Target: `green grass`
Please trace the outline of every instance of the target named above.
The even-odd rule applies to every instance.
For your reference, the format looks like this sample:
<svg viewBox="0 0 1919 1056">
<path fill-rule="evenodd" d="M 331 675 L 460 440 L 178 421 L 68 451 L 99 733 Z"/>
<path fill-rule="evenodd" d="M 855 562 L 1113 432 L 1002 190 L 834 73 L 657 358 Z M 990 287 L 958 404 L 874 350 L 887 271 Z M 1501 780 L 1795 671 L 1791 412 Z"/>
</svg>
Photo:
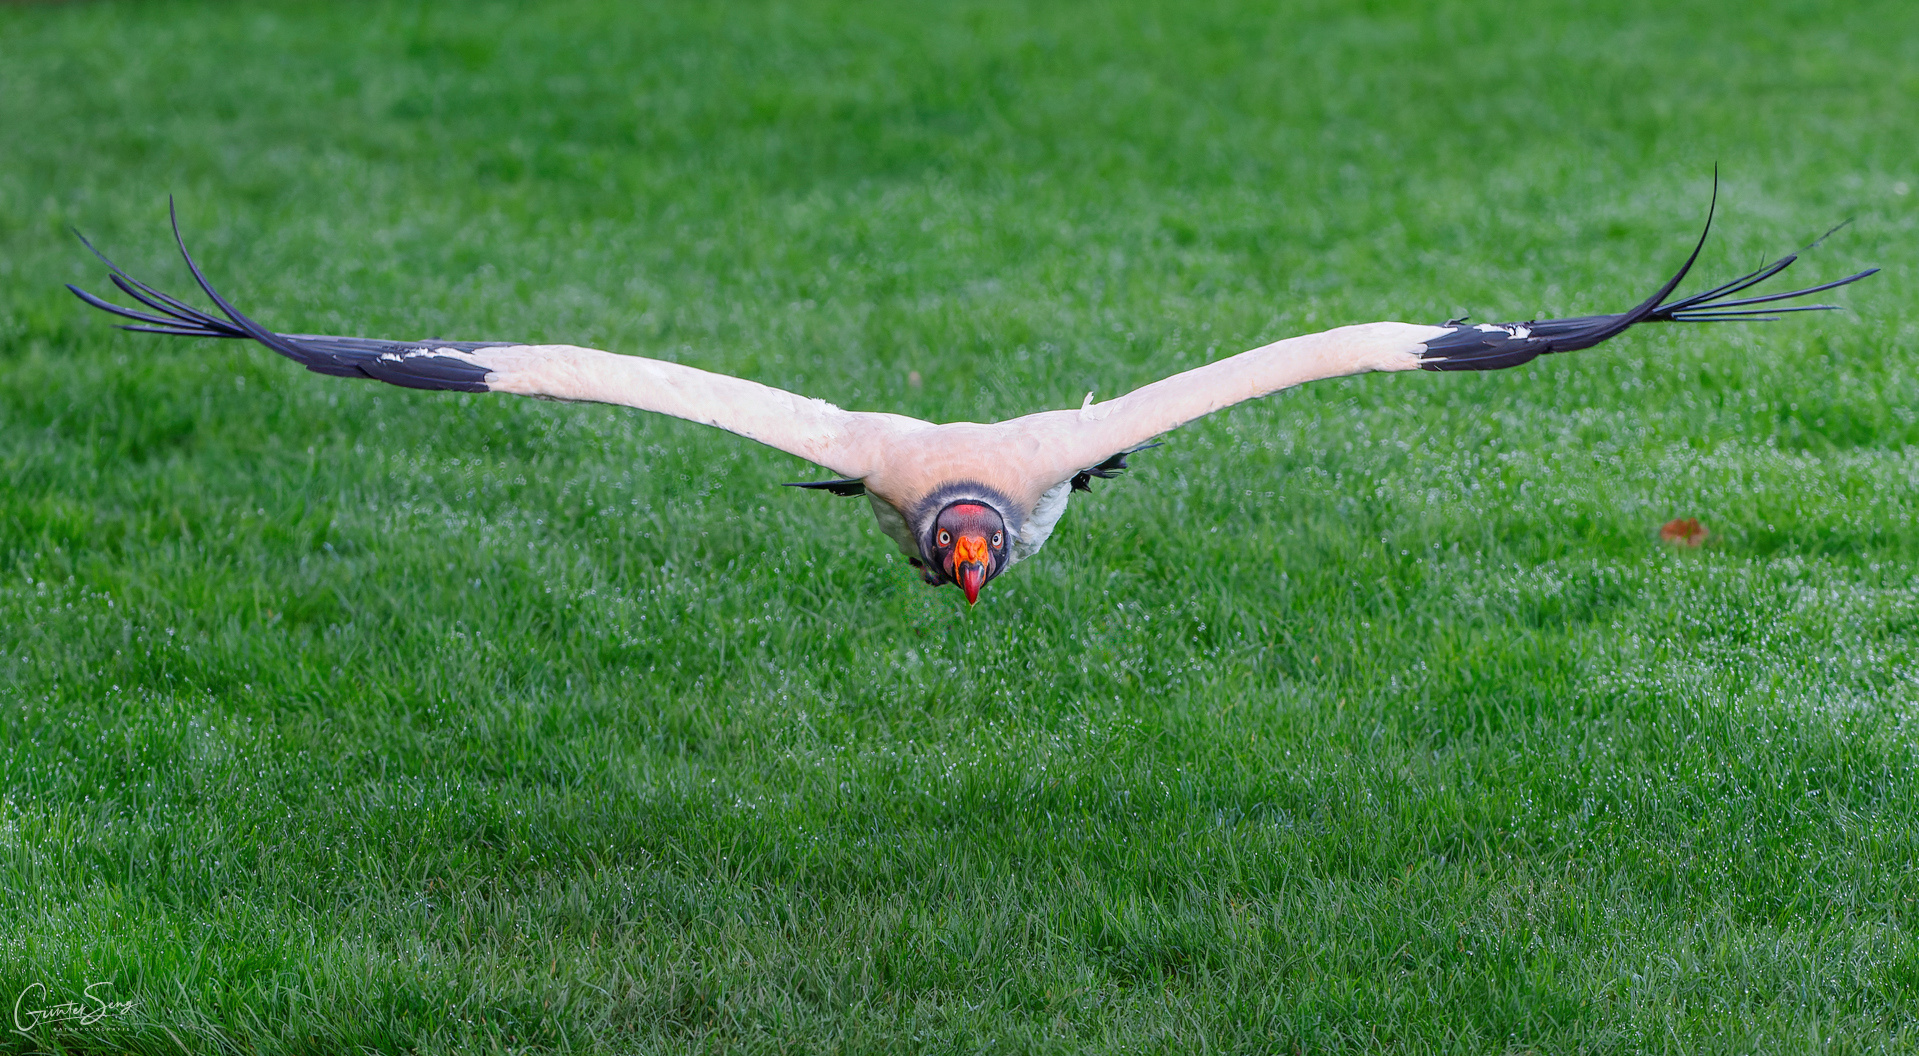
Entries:
<svg viewBox="0 0 1919 1056">
<path fill-rule="evenodd" d="M 244 3 L 0 6 L 0 999 L 40 982 L 57 1001 L 100 979 L 135 1010 L 84 1028 L 4 1034 L 8 1051 L 1896 1052 L 1919 1046 L 1919 328 L 1911 248 L 1919 217 L 1919 15 L 1907 0 L 1709 2 L 1148 4 Z M 1078 404 L 1270 339 L 1349 321 L 1582 314 L 1629 305 L 1684 257 L 1718 163 L 1725 184 L 1706 274 L 1724 275 L 1856 215 L 1800 277 L 1884 264 L 1887 273 L 1840 295 L 1852 314 L 1651 333 L 1497 375 L 1378 376 L 1318 385 L 1199 422 L 1075 505 L 1045 553 L 992 584 L 978 608 L 918 584 L 859 504 L 774 487 L 817 470 L 717 431 L 614 409 L 411 392 L 306 375 L 259 348 L 118 334 L 58 287 L 105 284 L 66 230 L 76 224 L 138 274 L 185 287 L 162 226 L 169 191 L 209 273 L 267 324 L 303 332 L 565 340 L 727 370 L 855 407 L 970 420 Z M 1714 535 L 1702 552 L 1661 550 L 1658 524 L 1697 515 Z"/>
</svg>

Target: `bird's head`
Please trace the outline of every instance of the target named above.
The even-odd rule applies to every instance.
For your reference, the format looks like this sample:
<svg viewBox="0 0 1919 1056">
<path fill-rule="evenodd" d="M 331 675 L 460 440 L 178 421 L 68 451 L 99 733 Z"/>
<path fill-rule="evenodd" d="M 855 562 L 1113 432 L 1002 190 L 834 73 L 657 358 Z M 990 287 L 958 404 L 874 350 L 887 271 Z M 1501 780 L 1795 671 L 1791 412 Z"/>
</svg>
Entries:
<svg viewBox="0 0 1919 1056">
<path fill-rule="evenodd" d="M 983 586 L 1006 567 L 1009 539 L 1004 520 L 998 511 L 979 502 L 957 501 L 944 507 L 936 518 L 926 544 L 926 562 L 949 580 L 958 583 L 966 594 L 969 604 L 975 603 Z"/>
</svg>

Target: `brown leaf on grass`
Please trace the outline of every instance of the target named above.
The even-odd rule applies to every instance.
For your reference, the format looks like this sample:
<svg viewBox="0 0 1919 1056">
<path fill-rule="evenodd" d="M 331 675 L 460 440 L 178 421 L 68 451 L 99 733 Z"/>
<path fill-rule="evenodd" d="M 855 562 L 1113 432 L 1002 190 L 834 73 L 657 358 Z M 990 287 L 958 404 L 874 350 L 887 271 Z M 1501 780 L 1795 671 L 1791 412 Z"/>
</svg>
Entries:
<svg viewBox="0 0 1919 1056">
<path fill-rule="evenodd" d="M 1661 527 L 1659 534 L 1660 541 L 1680 546 L 1695 548 L 1704 544 L 1708 537 L 1708 532 L 1696 517 L 1671 520 Z"/>
</svg>

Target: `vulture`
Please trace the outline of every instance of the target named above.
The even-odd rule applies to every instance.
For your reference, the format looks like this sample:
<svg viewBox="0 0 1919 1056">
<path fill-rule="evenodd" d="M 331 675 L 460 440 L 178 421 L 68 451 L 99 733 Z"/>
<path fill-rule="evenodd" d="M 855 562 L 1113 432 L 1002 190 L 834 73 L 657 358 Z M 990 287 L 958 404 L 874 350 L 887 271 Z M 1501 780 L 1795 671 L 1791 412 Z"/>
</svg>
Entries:
<svg viewBox="0 0 1919 1056">
<path fill-rule="evenodd" d="M 1040 412 L 994 423 L 934 423 L 899 414 L 844 410 L 823 400 L 678 363 L 567 345 L 503 341 L 401 340 L 285 333 L 269 330 L 234 307 L 214 287 L 191 256 L 172 214 L 174 238 L 191 274 L 221 315 L 210 314 L 135 279 L 79 236 L 107 268 L 111 283 L 145 310 L 121 306 L 69 285 L 85 304 L 133 321 L 123 329 L 176 336 L 251 339 L 319 374 L 376 380 L 408 388 L 517 395 L 615 404 L 657 412 L 724 429 L 815 463 L 838 476 L 789 486 L 867 498 L 880 526 L 929 585 L 958 584 L 971 605 L 987 583 L 1046 544 L 1074 492 L 1090 490 L 1091 478 L 1113 478 L 1160 435 L 1223 408 L 1313 381 L 1376 371 L 1498 370 L 1521 365 L 1543 354 L 1587 349 L 1646 322 L 1769 321 L 1786 312 L 1830 310 L 1836 305 L 1778 303 L 1857 282 L 1877 269 L 1789 292 L 1736 296 L 1791 266 L 1795 253 L 1697 294 L 1673 297 L 1704 246 L 1716 204 L 1717 182 L 1704 229 L 1686 262 L 1649 297 L 1620 314 L 1470 325 L 1463 318 L 1436 325 L 1373 321 L 1280 340 L 1159 380 L 1111 400 Z"/>
</svg>

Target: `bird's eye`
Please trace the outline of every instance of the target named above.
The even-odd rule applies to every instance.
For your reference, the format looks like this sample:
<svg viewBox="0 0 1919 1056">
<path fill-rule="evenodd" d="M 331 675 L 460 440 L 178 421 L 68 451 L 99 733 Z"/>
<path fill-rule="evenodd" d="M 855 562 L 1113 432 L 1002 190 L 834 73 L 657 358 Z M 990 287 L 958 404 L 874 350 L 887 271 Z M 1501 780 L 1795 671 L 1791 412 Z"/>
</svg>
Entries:
<svg viewBox="0 0 1919 1056">
<path fill-rule="evenodd" d="M 937 544 L 942 547 L 951 545 L 951 537 L 947 530 L 942 529 L 938 532 L 937 539 Z"/>
<path fill-rule="evenodd" d="M 1003 535 L 999 532 L 995 532 L 991 539 L 991 546 L 996 549 L 1001 548 L 1003 541 Z"/>
</svg>

